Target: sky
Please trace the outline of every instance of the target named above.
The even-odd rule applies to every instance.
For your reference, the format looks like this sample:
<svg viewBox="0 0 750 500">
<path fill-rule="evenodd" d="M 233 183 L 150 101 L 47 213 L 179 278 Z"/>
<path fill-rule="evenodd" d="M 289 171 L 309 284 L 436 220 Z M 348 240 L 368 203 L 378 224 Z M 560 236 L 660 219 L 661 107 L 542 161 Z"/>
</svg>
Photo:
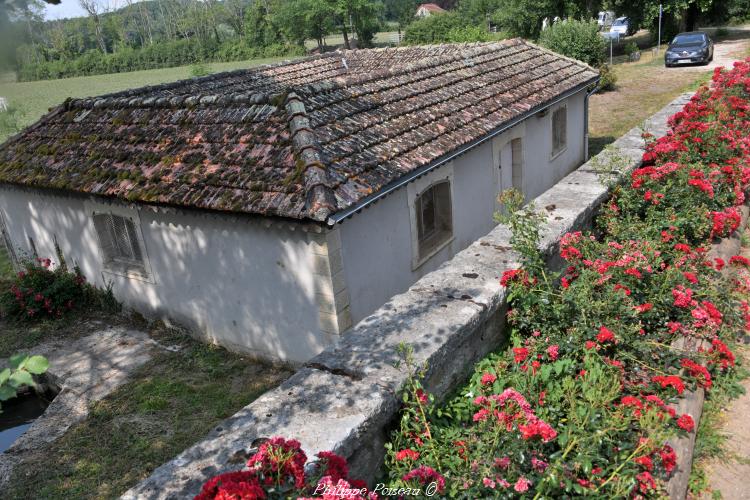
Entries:
<svg viewBox="0 0 750 500">
<path fill-rule="evenodd" d="M 81 8 L 78 0 L 62 0 L 60 4 L 56 5 L 47 4 L 45 8 L 45 19 L 50 20 L 77 17 L 81 17 L 86 15 L 85 11 Z"/>
</svg>

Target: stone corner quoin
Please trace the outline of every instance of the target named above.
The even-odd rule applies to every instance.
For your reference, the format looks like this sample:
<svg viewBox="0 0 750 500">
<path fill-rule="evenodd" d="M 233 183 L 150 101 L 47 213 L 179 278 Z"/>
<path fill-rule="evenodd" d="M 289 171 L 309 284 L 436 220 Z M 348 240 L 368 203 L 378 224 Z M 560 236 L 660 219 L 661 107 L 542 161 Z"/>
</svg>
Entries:
<svg viewBox="0 0 750 500">
<path fill-rule="evenodd" d="M 439 400 L 465 381 L 474 363 L 499 346 L 504 339 L 505 313 L 507 309 L 506 290 L 498 284 L 502 271 L 518 267 L 518 261 L 510 247 L 510 233 L 507 227 L 500 225 L 432 272 L 426 275 L 405 292 L 396 296 L 342 337 L 341 341 L 315 357 L 280 386 L 268 392 L 212 430 L 205 438 L 155 470 L 152 475 L 125 493 L 123 499 L 152 499 L 185 498 L 197 494 L 205 480 L 219 473 L 241 469 L 254 440 L 264 437 L 282 436 L 299 440 L 309 458 L 324 450 L 333 450 L 349 459 L 352 477 L 375 478 L 383 462 L 383 444 L 387 441 L 386 427 L 397 415 L 400 407 L 399 390 L 409 374 L 393 367 L 398 359 L 397 348 L 401 343 L 413 346 L 416 365 L 427 362 L 428 370 L 422 385 Z M 559 238 L 567 232 L 589 228 L 599 206 L 608 196 L 607 189 L 600 181 L 595 167 L 612 154 L 626 161 L 623 175 L 640 165 L 645 145 L 641 135 L 644 130 L 658 137 L 667 133 L 667 119 L 690 100 L 691 93 L 681 95 L 648 119 L 643 128 L 634 128 L 613 143 L 614 150 L 606 150 L 584 164 L 533 201 L 548 217 L 541 241 L 551 267 L 560 267 L 557 249 Z"/>
</svg>

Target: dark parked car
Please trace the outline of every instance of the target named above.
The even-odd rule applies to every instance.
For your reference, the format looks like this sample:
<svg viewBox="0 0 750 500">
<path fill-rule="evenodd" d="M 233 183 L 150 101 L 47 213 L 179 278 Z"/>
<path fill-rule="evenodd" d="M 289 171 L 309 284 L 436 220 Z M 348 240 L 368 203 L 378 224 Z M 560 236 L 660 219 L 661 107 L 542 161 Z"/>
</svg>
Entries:
<svg viewBox="0 0 750 500">
<path fill-rule="evenodd" d="M 701 32 L 685 32 L 677 35 L 669 45 L 665 55 L 665 66 L 669 67 L 683 64 L 700 63 L 707 64 L 713 60 L 713 54 L 714 50 L 713 43 L 708 34 Z"/>
</svg>

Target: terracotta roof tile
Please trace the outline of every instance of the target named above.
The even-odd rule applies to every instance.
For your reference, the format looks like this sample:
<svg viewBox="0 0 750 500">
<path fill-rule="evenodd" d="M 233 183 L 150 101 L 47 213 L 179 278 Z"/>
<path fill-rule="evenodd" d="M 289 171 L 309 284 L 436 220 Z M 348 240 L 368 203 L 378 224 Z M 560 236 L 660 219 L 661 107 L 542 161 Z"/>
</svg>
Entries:
<svg viewBox="0 0 750 500">
<path fill-rule="evenodd" d="M 405 175 L 483 137 L 504 124 L 574 88 L 591 83 L 598 75 L 592 68 L 517 39 L 491 43 L 411 47 L 335 52 L 285 63 L 142 88 L 86 99 L 70 99 L 0 147 L 0 182 L 77 191 L 137 201 L 321 221 L 354 204 Z"/>
</svg>

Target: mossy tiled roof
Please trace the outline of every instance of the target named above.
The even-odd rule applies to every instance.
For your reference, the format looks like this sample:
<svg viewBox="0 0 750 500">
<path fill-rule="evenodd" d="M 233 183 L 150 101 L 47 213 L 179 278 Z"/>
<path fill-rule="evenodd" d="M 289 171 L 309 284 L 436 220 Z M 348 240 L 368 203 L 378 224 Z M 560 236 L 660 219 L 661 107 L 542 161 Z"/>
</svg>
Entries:
<svg viewBox="0 0 750 500">
<path fill-rule="evenodd" d="M 588 66 L 557 55 L 518 39 L 500 42 L 464 45 L 443 45 L 335 52 L 284 63 L 137 89 L 86 99 L 70 99 L 0 147 L 0 182 L 68 190 L 144 202 L 322 221 L 404 176 L 484 136 L 500 126 L 574 88 L 593 81 L 598 74 Z"/>
</svg>

